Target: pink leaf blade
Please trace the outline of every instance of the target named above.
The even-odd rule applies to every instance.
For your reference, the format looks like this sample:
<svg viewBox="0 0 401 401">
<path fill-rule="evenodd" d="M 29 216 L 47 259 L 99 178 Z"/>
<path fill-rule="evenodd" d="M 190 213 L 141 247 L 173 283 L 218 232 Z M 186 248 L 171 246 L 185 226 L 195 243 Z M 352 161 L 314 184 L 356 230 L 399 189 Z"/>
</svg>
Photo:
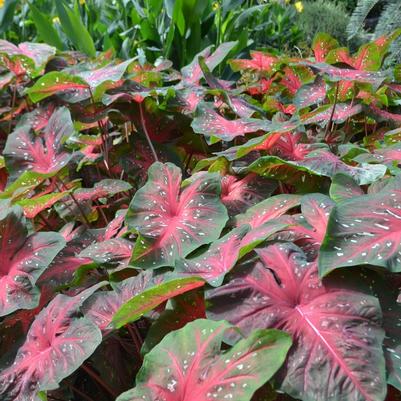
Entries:
<svg viewBox="0 0 401 401">
<path fill-rule="evenodd" d="M 181 191 L 181 172 L 179 168 L 170 163 L 163 164 L 158 162 L 152 165 L 148 172 L 149 178 L 147 184 L 136 192 L 129 209 L 126 220 L 129 227 L 134 227 L 140 234 L 135 246 L 132 261 L 133 265 L 148 268 L 156 268 L 162 266 L 173 266 L 176 259 L 187 255 L 200 246 L 211 242 L 217 239 L 228 218 L 226 209 L 220 201 L 220 178 L 218 174 L 209 174 L 200 176 Z"/>
<path fill-rule="evenodd" d="M 242 241 L 245 236 L 249 231 L 250 227 L 245 225 L 236 228 L 217 241 L 212 244 L 206 252 L 194 258 L 178 260 L 174 269 L 182 274 L 201 277 L 211 285 L 216 287 L 222 284 L 225 274 L 229 272 L 234 266 L 239 258 Z"/>
<path fill-rule="evenodd" d="M 38 279 L 65 244 L 64 240 L 58 233 L 36 233 L 28 236 L 25 220 L 22 216 L 22 209 L 16 206 L 9 208 L 5 207 L 0 214 L 0 234 L 1 238 L 0 245 L 1 274 L 0 278 L 1 288 L 3 289 L 0 293 L 0 316 L 7 315 L 18 309 L 31 309 L 37 306 L 40 294 L 38 289 L 35 285 Z"/>
<path fill-rule="evenodd" d="M 361 292 L 336 288 L 323 285 L 319 280 L 316 263 L 307 261 L 301 250 L 292 244 L 273 244 L 257 250 L 258 259 L 249 259 L 231 274 L 231 279 L 226 285 L 208 292 L 208 300 L 211 306 L 208 316 L 216 320 L 223 318 L 236 325 L 245 333 L 249 333 L 258 328 L 278 328 L 289 332 L 293 338 L 293 346 L 290 352 L 283 373 L 282 389 L 296 399 L 360 400 L 380 401 L 384 398 L 387 386 L 386 382 L 382 344 L 384 332 L 381 326 L 381 312 L 378 300 Z"/>
<path fill-rule="evenodd" d="M 0 393 L 5 401 L 23 400 L 34 399 L 38 391 L 42 391 L 56 389 L 60 381 L 78 368 L 94 351 L 101 341 L 101 332 L 90 320 L 80 317 L 77 312 L 83 301 L 105 283 L 100 283 L 74 297 L 59 295 L 50 302 L 48 306 L 39 313 L 28 332 L 26 341 L 18 351 L 14 364 L 3 371 L 0 376 Z"/>
<path fill-rule="evenodd" d="M 319 266 L 321 275 L 326 275 L 332 270 L 339 267 L 369 264 L 386 268 L 393 272 L 401 272 L 401 217 L 400 213 L 401 203 L 401 192 L 399 188 L 399 179 L 395 178 L 391 185 L 387 186 L 380 193 L 372 195 L 365 195 L 343 201 L 333 209 L 324 241 L 320 251 Z"/>
</svg>

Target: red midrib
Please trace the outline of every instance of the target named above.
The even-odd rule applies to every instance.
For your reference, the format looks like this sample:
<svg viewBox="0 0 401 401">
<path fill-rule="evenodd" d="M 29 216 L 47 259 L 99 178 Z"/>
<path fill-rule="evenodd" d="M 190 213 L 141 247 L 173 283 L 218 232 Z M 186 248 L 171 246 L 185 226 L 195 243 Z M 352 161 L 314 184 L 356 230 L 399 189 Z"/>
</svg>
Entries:
<svg viewBox="0 0 401 401">
<path fill-rule="evenodd" d="M 365 397 L 366 401 L 372 401 L 372 399 L 368 393 L 362 388 L 357 378 L 355 378 L 354 374 L 344 362 L 341 357 L 337 353 L 336 351 L 313 323 L 302 310 L 300 306 L 298 305 L 294 308 L 312 329 L 316 335 L 327 348 L 342 369 L 346 372 L 347 376 L 351 379 L 355 386 L 361 394 Z"/>
</svg>

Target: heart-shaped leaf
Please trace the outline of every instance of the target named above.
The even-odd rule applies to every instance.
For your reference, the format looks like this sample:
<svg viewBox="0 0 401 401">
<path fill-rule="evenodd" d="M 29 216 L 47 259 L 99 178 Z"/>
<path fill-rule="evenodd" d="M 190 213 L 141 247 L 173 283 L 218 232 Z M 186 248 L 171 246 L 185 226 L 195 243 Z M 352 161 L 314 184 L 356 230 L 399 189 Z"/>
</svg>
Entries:
<svg viewBox="0 0 401 401">
<path fill-rule="evenodd" d="M 240 340 L 230 349 L 226 351 L 221 350 L 224 334 L 232 327 L 225 322 L 216 322 L 200 319 L 186 325 L 184 328 L 169 334 L 151 351 L 145 357 L 144 364 L 137 377 L 136 387 L 118 397 L 117 401 L 154 401 L 158 399 L 163 399 L 171 401 L 204 401 L 210 399 L 231 399 L 241 401 L 249 401 L 256 389 L 269 380 L 281 365 L 291 344 L 289 337 L 284 333 L 274 330 L 258 330 L 252 333 L 248 338 Z"/>
<path fill-rule="evenodd" d="M 182 274 L 201 277 L 213 286 L 219 286 L 223 281 L 224 275 L 234 267 L 240 254 L 242 240 L 248 232 L 250 227 L 246 224 L 233 230 L 220 239 L 212 244 L 206 252 L 194 258 L 188 259 L 181 259 L 176 262 L 175 269 Z"/>
<path fill-rule="evenodd" d="M 74 129 L 69 110 L 63 107 L 53 113 L 46 126 L 43 133 L 39 136 L 35 134 L 30 126 L 26 125 L 19 127 L 9 136 L 3 153 L 6 161 L 7 168 L 10 173 L 10 180 L 14 181 L 23 172 L 30 171 L 41 174 L 54 175 L 68 163 L 72 156 L 64 148 L 64 141 L 73 134 Z"/>
<path fill-rule="evenodd" d="M 211 307 L 208 316 L 217 320 L 223 318 L 236 325 L 245 333 L 250 333 L 256 328 L 279 328 L 291 333 L 294 343 L 282 373 L 282 389 L 296 399 L 308 400 L 352 401 L 383 401 L 386 391 L 386 382 L 384 358 L 382 348 L 384 332 L 381 326 L 381 309 L 377 299 L 364 293 L 323 285 L 319 280 L 316 262 L 310 263 L 300 249 L 293 244 L 274 244 L 257 250 L 258 258 L 249 260 L 233 271 L 230 282 L 222 287 L 209 291 L 208 297 Z"/>
<path fill-rule="evenodd" d="M 162 266 L 173 266 L 176 259 L 184 257 L 201 245 L 209 243 L 218 238 L 227 220 L 227 211 L 220 201 L 220 178 L 217 173 L 213 174 L 201 175 L 181 191 L 181 172 L 179 168 L 170 163 L 163 164 L 157 161 L 148 170 L 148 182 L 140 189 L 136 193 L 130 205 L 126 220 L 129 227 L 137 230 L 140 235 L 135 245 L 132 262 L 136 266 L 148 268 L 156 268 Z"/>
<path fill-rule="evenodd" d="M 24 217 L 22 215 L 22 209 L 17 206 L 8 208 L 4 200 L 2 201 L 0 215 L 0 255 L 1 265 L 0 288 L 2 289 L 0 293 L 0 316 L 6 315 L 18 309 L 32 309 L 38 305 L 40 294 L 38 289 L 35 285 L 36 281 L 49 265 L 60 250 L 64 247 L 65 243 L 62 237 L 57 233 L 44 232 L 40 233 L 36 233 L 29 236 Z"/>
<path fill-rule="evenodd" d="M 401 272 L 401 203 L 400 178 L 395 178 L 392 183 L 388 185 L 378 193 L 373 195 L 365 195 L 348 199 L 335 206 L 330 216 L 327 232 L 321 248 L 319 263 L 320 274 L 326 275 L 333 269 L 344 266 L 354 266 L 368 263 L 377 266 L 384 267 L 394 272 Z"/>
<path fill-rule="evenodd" d="M 99 329 L 89 319 L 79 316 L 79 309 L 83 301 L 104 283 L 101 283 L 73 297 L 59 294 L 39 313 L 29 329 L 24 345 L 19 349 L 13 365 L 1 372 L 0 377 L 0 394 L 3 401 L 30 400 L 35 400 L 38 391 L 52 390 L 57 388 L 62 379 L 68 376 L 78 368 L 93 352 L 101 342 L 102 337 Z"/>
</svg>

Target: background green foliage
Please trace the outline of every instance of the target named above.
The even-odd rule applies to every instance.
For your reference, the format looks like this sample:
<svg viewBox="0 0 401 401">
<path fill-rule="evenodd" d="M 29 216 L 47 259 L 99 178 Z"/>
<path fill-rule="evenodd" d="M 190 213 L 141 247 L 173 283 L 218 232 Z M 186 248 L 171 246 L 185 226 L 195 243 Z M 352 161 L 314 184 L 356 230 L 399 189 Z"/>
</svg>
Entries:
<svg viewBox="0 0 401 401">
<path fill-rule="evenodd" d="M 345 44 L 347 41 L 347 35 L 346 30 L 349 20 L 349 16 L 344 2 L 338 3 L 327 0 L 317 0 L 315 1 L 304 1 L 304 11 L 298 15 L 297 22 L 299 29 L 303 32 L 304 38 L 308 46 L 310 46 L 316 33 L 320 32 L 324 32 L 328 33 L 339 41 L 340 43 Z"/>
<path fill-rule="evenodd" d="M 281 51 L 290 49 L 296 45 L 301 38 L 301 33 L 296 24 L 296 9 L 290 4 L 280 1 L 230 0 L 114 0 L 110 1 L 98 0 L 77 0 L 73 1 L 61 0 L 49 0 L 25 1 L 7 0 L 1 11 L 7 16 L 0 27 L 1 37 L 14 42 L 31 41 L 47 42 L 60 50 L 77 49 L 93 57 L 96 50 L 102 51 L 111 49 L 122 58 L 136 57 L 142 60 L 154 61 L 160 56 L 171 59 L 177 67 L 185 65 L 200 51 L 210 45 L 217 45 L 226 41 L 238 40 L 238 46 L 232 53 L 238 53 L 247 47 L 267 47 Z"/>
</svg>

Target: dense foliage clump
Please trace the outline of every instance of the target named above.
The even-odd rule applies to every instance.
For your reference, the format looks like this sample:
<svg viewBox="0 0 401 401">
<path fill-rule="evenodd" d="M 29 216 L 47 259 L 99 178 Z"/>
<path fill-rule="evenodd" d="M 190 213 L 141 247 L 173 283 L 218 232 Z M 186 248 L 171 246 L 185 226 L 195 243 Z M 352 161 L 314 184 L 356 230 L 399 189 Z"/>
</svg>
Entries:
<svg viewBox="0 0 401 401">
<path fill-rule="evenodd" d="M 221 78 L 217 71 L 238 43 L 233 41 L 205 48 L 187 65 L 177 71 L 165 58 L 153 64 L 131 59 L 121 61 L 108 52 L 90 58 L 78 52 L 61 52 L 49 45 L 26 42 L 17 45 L 0 40 L 1 73 L 0 164 L 0 399 L 6 401 L 56 400 L 144 401 L 266 400 L 377 401 L 397 399 L 401 386 L 401 306 L 398 301 L 401 281 L 400 68 L 381 69 L 387 50 L 400 31 L 365 44 L 354 55 L 326 33 L 315 36 L 311 58 L 281 57 L 263 51 L 252 51 L 249 57 L 228 60 L 232 73 Z"/>
</svg>

